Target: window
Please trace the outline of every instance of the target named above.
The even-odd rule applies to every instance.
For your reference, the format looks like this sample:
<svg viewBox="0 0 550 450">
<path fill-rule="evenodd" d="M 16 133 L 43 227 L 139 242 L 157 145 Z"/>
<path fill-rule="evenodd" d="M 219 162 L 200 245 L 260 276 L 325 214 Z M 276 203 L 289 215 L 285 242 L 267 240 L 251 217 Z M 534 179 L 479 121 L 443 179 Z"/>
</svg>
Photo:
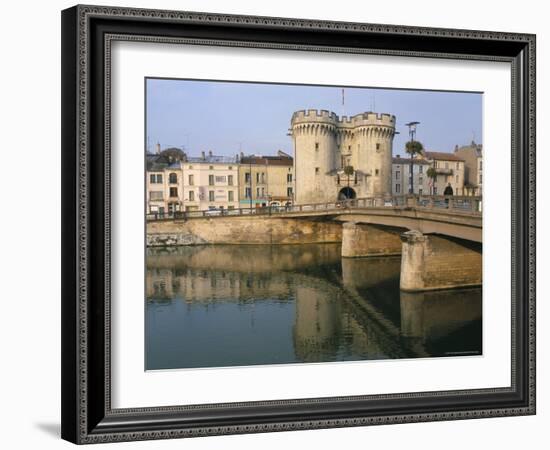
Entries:
<svg viewBox="0 0 550 450">
<path fill-rule="evenodd" d="M 481 186 L 482 182 L 482 175 L 480 172 L 479 177 L 479 183 Z"/>
<path fill-rule="evenodd" d="M 400 175 L 400 171 L 396 171 L 395 174 L 395 178 L 398 179 L 399 179 L 401 174 Z"/>
<path fill-rule="evenodd" d="M 421 187 L 419 190 L 419 195 L 423 195 L 423 190 Z"/>
<path fill-rule="evenodd" d="M 232 186 L 233 184 L 233 175 L 228 175 L 228 185 Z"/>
<path fill-rule="evenodd" d="M 232 191 L 228 191 L 228 201 L 232 202 L 233 200 L 234 202 L 234 192 Z"/>
<path fill-rule="evenodd" d="M 264 197 L 265 195 L 265 191 L 263 186 L 261 189 L 261 196 Z"/>
<path fill-rule="evenodd" d="M 262 172 L 261 175 L 261 183 L 264 184 L 265 182 L 265 173 Z"/>
<path fill-rule="evenodd" d="M 419 178 L 419 183 L 422 184 L 423 182 L 423 178 L 421 175 Z"/>
<path fill-rule="evenodd" d="M 177 174 L 175 173 L 170 173 L 169 176 L 169 183 L 172 184 L 177 184 Z"/>
<path fill-rule="evenodd" d="M 153 184 L 161 184 L 163 181 L 162 174 L 150 174 L 150 183 Z"/>
<path fill-rule="evenodd" d="M 189 197 L 189 201 L 194 201 L 194 191 L 189 191 L 188 195 Z"/>
<path fill-rule="evenodd" d="M 193 166 L 191 165 L 187 168 L 190 170 L 194 169 L 193 168 Z"/>
<path fill-rule="evenodd" d="M 433 188 L 433 195 L 437 195 L 437 188 L 435 185 Z"/>
<path fill-rule="evenodd" d="M 248 172 L 246 173 L 245 174 L 245 183 L 250 183 L 251 181 L 251 174 L 252 173 Z"/>
<path fill-rule="evenodd" d="M 170 187 L 169 193 L 171 198 L 178 197 L 178 188 L 176 187 Z"/>
<path fill-rule="evenodd" d="M 376 143 L 376 150 L 380 150 L 380 143 Z"/>
<path fill-rule="evenodd" d="M 395 189 L 396 193 L 400 193 L 401 191 L 401 186 L 400 184 L 396 184 L 395 187 Z"/>
<path fill-rule="evenodd" d="M 379 174 L 379 169 L 375 169 L 375 175 L 378 176 Z"/>
<path fill-rule="evenodd" d="M 229 165 L 228 170 L 232 170 L 232 166 L 230 166 Z"/>
<path fill-rule="evenodd" d="M 214 185 L 214 175 L 209 175 L 209 185 Z"/>
<path fill-rule="evenodd" d="M 224 184 L 226 181 L 226 176 L 216 176 L 215 179 L 216 184 L 220 184 L 218 183 Z"/>
<path fill-rule="evenodd" d="M 352 152 L 351 151 L 351 145 L 348 145 L 348 151 Z"/>
<path fill-rule="evenodd" d="M 288 187 L 287 190 L 287 195 L 288 197 L 292 197 L 293 195 L 293 191 L 292 187 Z"/>
<path fill-rule="evenodd" d="M 291 183 L 292 181 L 293 176 L 292 175 L 290 172 L 288 175 L 287 173 L 287 183 Z"/>
<path fill-rule="evenodd" d="M 245 190 L 245 198 L 251 198 L 251 189 L 250 187 L 246 187 Z"/>
<path fill-rule="evenodd" d="M 190 186 L 194 185 L 194 175 L 190 175 L 188 176 L 189 184 L 190 185 L 192 185 Z"/>
<path fill-rule="evenodd" d="M 256 195 L 258 199 L 260 196 L 260 188 L 257 188 L 257 190 Z"/>
<path fill-rule="evenodd" d="M 319 169 L 320 171 L 319 167 L 316 167 L 315 169 L 315 173 L 318 174 L 319 174 Z"/>
<path fill-rule="evenodd" d="M 163 200 L 163 192 L 161 191 L 150 191 L 149 196 L 150 200 L 154 201 L 157 200 Z"/>
<path fill-rule="evenodd" d="M 448 162 L 445 162 L 445 169 L 448 169 L 449 167 L 449 166 Z"/>
<path fill-rule="evenodd" d="M 480 160 L 479 163 L 479 169 L 481 172 L 482 168 L 482 160 Z"/>
<path fill-rule="evenodd" d="M 456 184 L 460 183 L 459 182 L 459 177 L 460 176 L 456 175 Z"/>
<path fill-rule="evenodd" d="M 459 162 L 457 162 L 456 165 L 456 169 L 459 170 L 460 166 L 459 167 Z"/>
<path fill-rule="evenodd" d="M 423 165 L 419 165 L 418 168 L 419 166 L 419 173 L 423 173 Z"/>
<path fill-rule="evenodd" d="M 214 170 L 214 166 L 209 166 L 209 170 Z"/>
<path fill-rule="evenodd" d="M 315 144 L 315 150 L 318 151 L 319 149 L 319 144 L 317 141 Z"/>
<path fill-rule="evenodd" d="M 210 202 L 214 201 L 215 197 L 215 192 L 213 191 L 209 191 L 209 200 Z"/>
<path fill-rule="evenodd" d="M 256 173 L 256 183 L 259 183 L 260 181 L 260 174 L 258 173 Z"/>
</svg>

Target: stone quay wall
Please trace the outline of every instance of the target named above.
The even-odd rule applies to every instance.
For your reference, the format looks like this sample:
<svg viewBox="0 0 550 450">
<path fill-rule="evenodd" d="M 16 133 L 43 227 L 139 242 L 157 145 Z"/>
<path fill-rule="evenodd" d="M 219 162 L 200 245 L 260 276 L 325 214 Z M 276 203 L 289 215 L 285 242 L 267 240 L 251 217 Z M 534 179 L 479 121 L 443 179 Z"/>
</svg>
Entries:
<svg viewBox="0 0 550 450">
<path fill-rule="evenodd" d="M 293 219 L 268 216 L 262 216 L 256 217 L 245 216 L 241 217 L 216 217 L 197 220 L 180 221 L 174 220 L 147 222 L 147 247 L 212 244 L 289 244 L 332 243 L 342 241 L 342 227 L 340 223 L 327 221 L 317 221 L 309 219 Z"/>
</svg>

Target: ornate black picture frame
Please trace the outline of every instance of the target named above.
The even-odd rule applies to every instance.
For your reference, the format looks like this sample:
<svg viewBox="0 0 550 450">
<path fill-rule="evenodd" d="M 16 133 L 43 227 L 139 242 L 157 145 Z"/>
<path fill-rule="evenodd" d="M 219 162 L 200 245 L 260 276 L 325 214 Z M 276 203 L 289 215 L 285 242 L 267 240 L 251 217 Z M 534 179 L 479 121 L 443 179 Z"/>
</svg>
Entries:
<svg viewBox="0 0 550 450">
<path fill-rule="evenodd" d="M 76 444 L 352 426 L 535 414 L 535 35 L 524 34 L 275 18 L 91 6 L 76 6 L 62 12 L 62 437 Z M 129 409 L 113 409 L 111 405 L 110 300 L 110 213 L 110 45 L 116 39 L 164 43 L 190 42 L 200 45 L 212 45 L 339 52 L 509 62 L 512 68 L 512 237 L 512 295 L 511 386 L 485 389 L 339 397 Z"/>
</svg>

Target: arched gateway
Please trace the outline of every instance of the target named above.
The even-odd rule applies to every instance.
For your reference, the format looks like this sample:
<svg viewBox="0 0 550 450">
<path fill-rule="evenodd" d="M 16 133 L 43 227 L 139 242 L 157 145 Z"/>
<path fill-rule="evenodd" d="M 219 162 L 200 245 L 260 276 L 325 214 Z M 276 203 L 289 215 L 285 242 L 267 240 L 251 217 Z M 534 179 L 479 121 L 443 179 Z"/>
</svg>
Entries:
<svg viewBox="0 0 550 450">
<path fill-rule="evenodd" d="M 355 190 L 349 187 L 343 187 L 339 192 L 338 196 L 338 200 L 343 200 L 354 199 L 356 198 L 356 194 Z"/>
</svg>

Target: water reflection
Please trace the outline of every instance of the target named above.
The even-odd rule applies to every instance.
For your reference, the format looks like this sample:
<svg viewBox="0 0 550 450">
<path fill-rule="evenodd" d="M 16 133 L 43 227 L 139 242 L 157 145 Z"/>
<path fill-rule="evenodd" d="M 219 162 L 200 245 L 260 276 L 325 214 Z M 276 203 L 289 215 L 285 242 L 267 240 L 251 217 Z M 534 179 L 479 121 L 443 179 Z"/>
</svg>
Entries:
<svg viewBox="0 0 550 450">
<path fill-rule="evenodd" d="M 341 259 L 340 244 L 313 244 L 290 246 L 205 246 L 149 249 L 147 257 L 146 368 L 155 369 L 361 360 L 368 359 L 403 358 L 481 353 L 481 289 L 475 289 L 412 294 L 399 291 L 400 257 Z"/>
</svg>

